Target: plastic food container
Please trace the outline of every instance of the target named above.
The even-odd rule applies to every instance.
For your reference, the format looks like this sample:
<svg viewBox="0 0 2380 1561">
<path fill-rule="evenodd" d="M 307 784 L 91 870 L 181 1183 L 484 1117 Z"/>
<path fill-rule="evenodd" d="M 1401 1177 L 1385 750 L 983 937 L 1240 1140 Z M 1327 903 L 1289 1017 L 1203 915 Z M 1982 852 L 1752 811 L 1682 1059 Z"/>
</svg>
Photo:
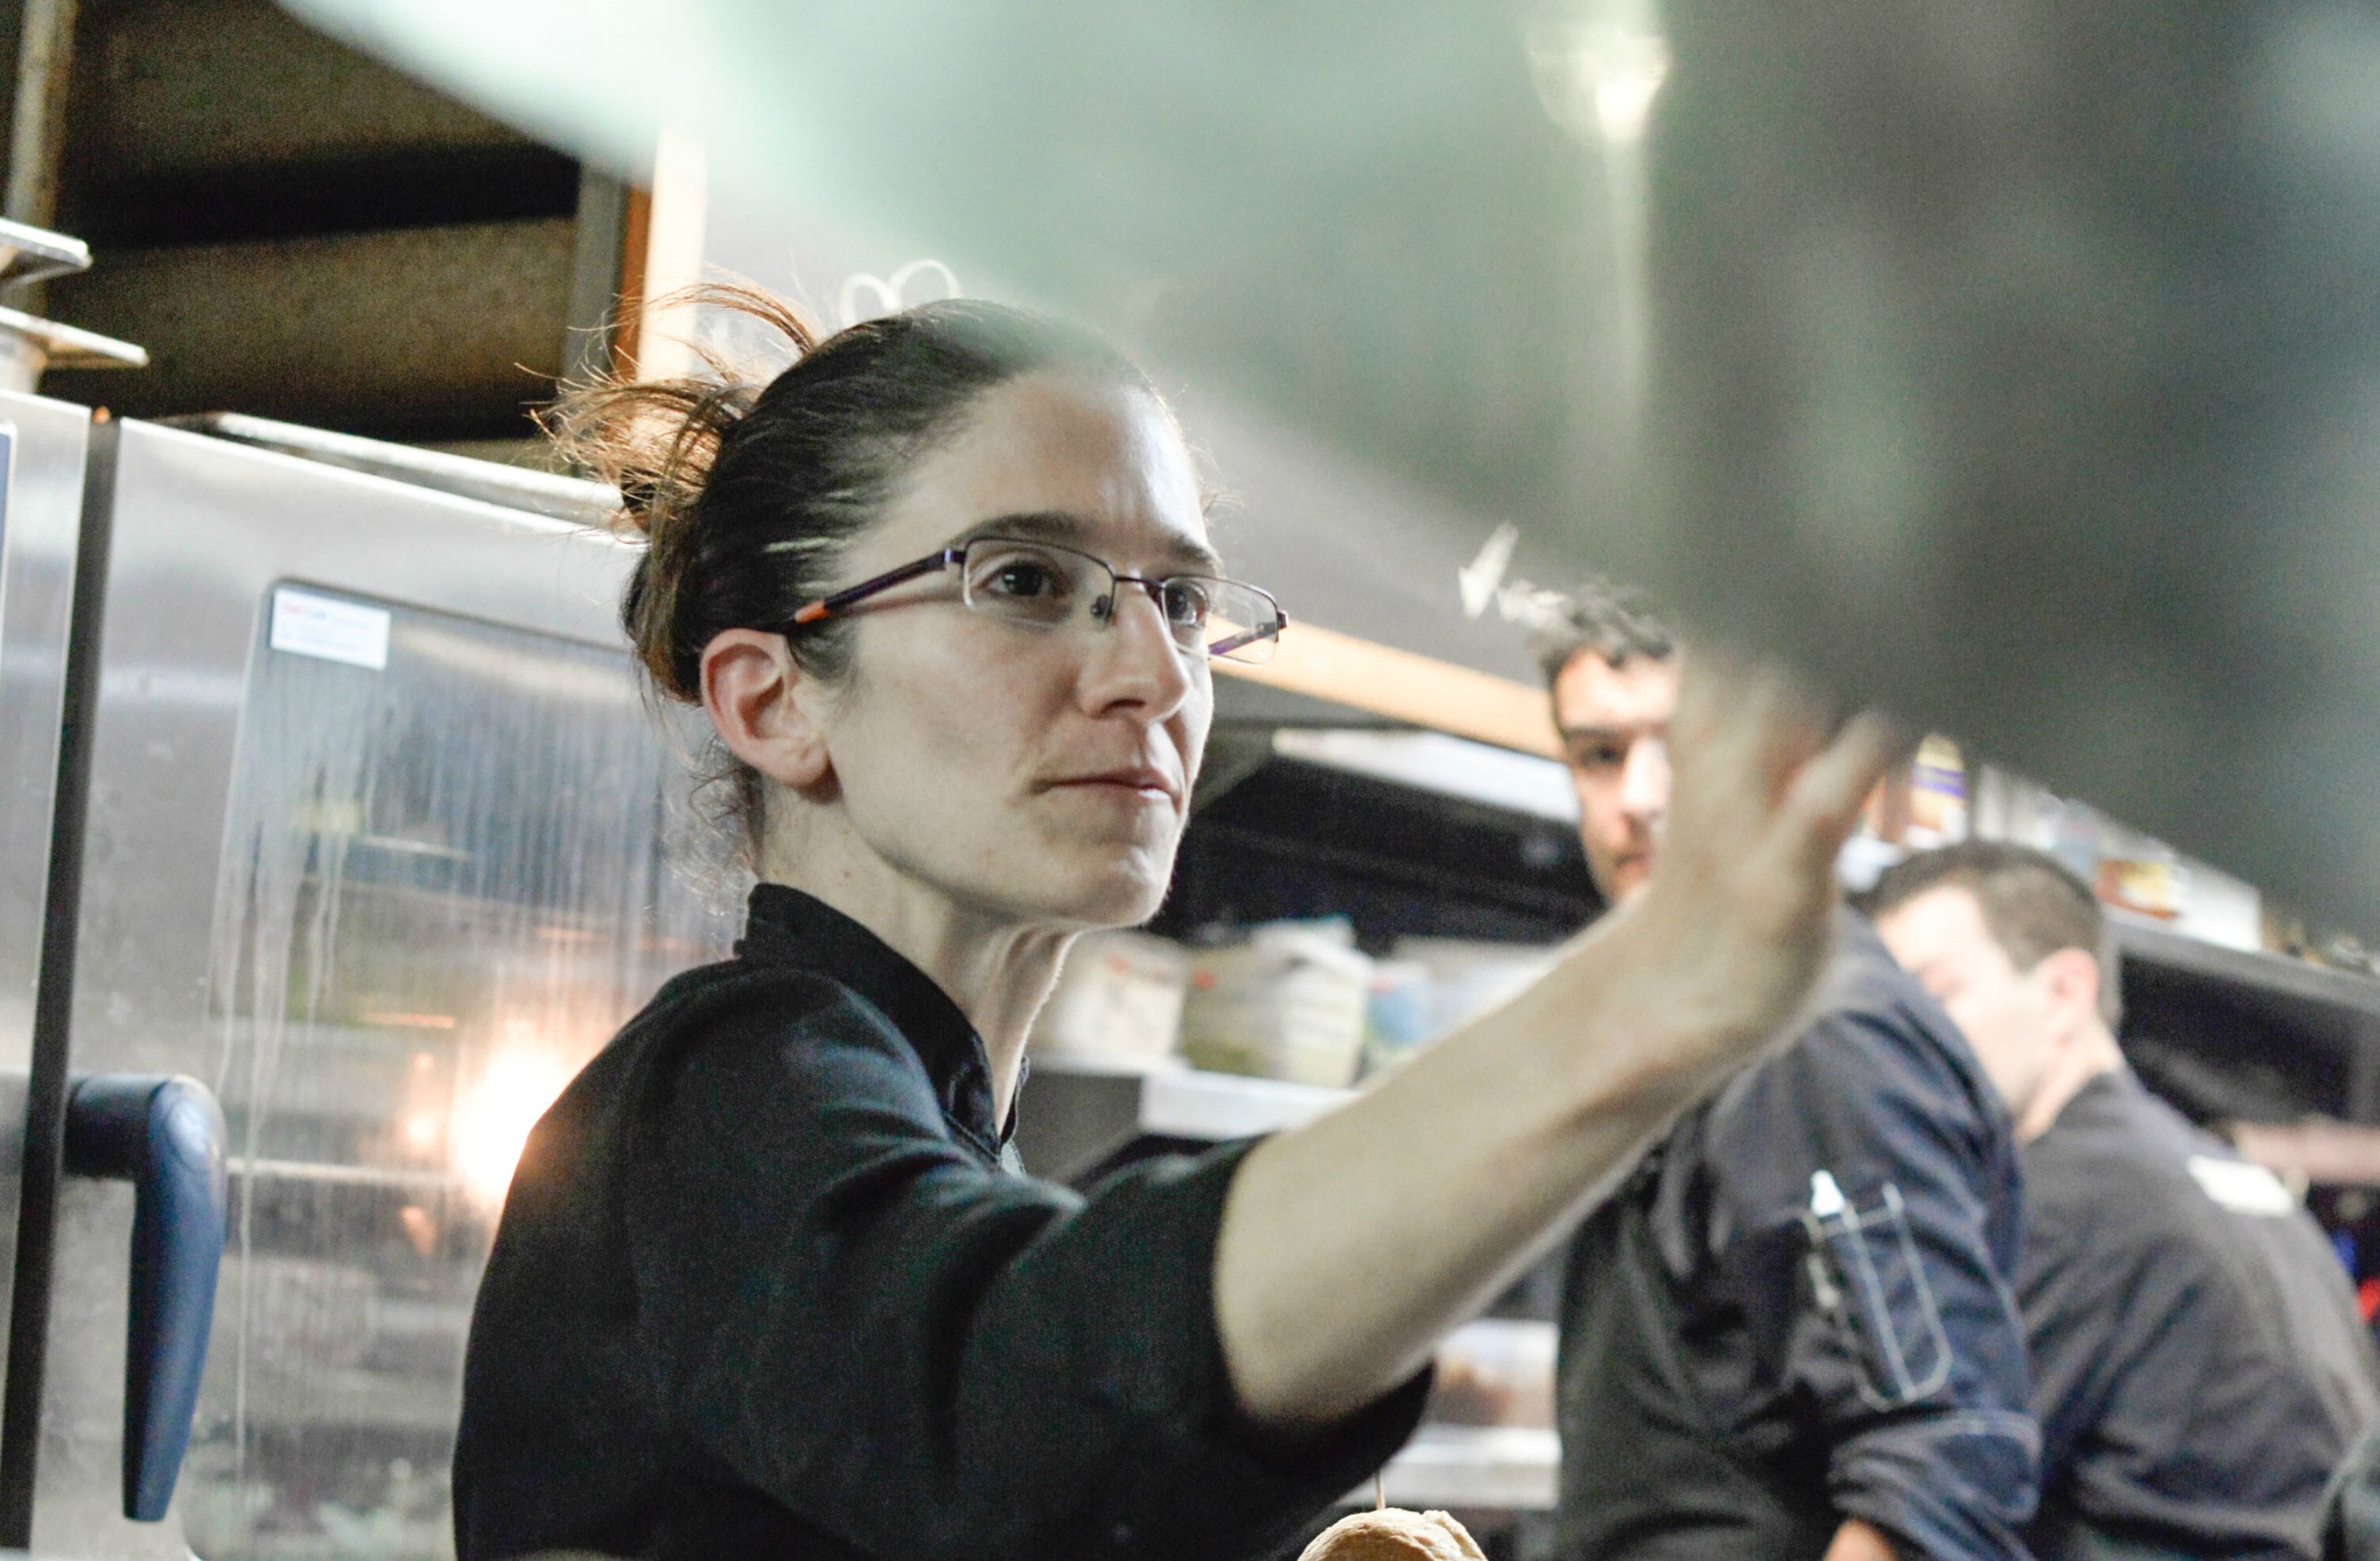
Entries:
<svg viewBox="0 0 2380 1561">
<path fill-rule="evenodd" d="M 1153 1065 L 1171 1059 L 1177 1046 L 1190 970 L 1188 951 L 1170 941 L 1142 933 L 1113 931 L 1087 934 L 1075 943 L 1050 999 L 1036 1021 L 1031 1043 L 1037 1052 L 1092 1059 L 1124 1065 Z"/>
<path fill-rule="evenodd" d="M 1245 943 L 1196 953 L 1183 1018 L 1182 1053 L 1187 1061 L 1203 1069 L 1333 1087 L 1353 1083 L 1362 1058 L 1373 962 L 1356 949 L 1342 924 L 1274 924 L 1257 928 Z"/>
</svg>

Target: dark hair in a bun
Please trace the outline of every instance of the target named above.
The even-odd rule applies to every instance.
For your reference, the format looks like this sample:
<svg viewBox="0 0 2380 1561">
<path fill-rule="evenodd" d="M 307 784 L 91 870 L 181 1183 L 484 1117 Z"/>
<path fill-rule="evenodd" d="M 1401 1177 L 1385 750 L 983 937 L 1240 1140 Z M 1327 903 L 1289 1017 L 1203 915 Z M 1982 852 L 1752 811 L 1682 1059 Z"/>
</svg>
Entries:
<svg viewBox="0 0 2380 1561">
<path fill-rule="evenodd" d="M 747 284 L 708 284 L 660 302 L 722 311 L 782 337 L 798 356 L 765 383 L 719 353 L 698 348 L 705 373 L 674 381 L 608 377 L 568 388 L 542 420 L 567 457 L 622 493 L 619 528 L 646 541 L 622 603 L 622 621 L 652 688 L 668 699 L 699 702 L 701 651 L 716 635 L 730 628 L 783 629 L 799 608 L 835 587 L 844 546 L 873 520 L 907 465 L 959 428 L 975 398 L 1010 379 L 1059 365 L 1148 390 L 1142 370 L 1095 332 L 1033 311 L 965 297 L 927 303 L 822 336 L 794 305 Z M 807 672 L 833 680 L 847 672 L 847 626 L 827 622 L 790 637 L 791 652 Z M 757 774 L 730 765 L 736 820 L 757 853 L 763 799 Z"/>
</svg>

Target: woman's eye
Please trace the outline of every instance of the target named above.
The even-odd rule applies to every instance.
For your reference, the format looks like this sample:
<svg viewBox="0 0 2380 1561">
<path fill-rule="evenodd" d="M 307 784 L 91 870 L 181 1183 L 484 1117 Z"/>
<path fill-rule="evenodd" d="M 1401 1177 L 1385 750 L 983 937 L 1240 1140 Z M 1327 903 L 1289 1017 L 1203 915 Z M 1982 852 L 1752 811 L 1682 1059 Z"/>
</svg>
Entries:
<svg viewBox="0 0 2380 1561">
<path fill-rule="evenodd" d="M 1163 588 L 1166 614 L 1170 622 L 1177 626 L 1195 627 L 1204 625 L 1209 614 L 1208 592 L 1196 585 L 1184 582 L 1170 582 Z"/>
<path fill-rule="evenodd" d="M 986 586 L 996 595 L 1018 600 L 1045 599 L 1057 596 L 1062 591 L 1064 583 L 1059 572 L 1045 563 L 1032 561 L 1019 560 L 1002 563 L 992 573 Z"/>
</svg>

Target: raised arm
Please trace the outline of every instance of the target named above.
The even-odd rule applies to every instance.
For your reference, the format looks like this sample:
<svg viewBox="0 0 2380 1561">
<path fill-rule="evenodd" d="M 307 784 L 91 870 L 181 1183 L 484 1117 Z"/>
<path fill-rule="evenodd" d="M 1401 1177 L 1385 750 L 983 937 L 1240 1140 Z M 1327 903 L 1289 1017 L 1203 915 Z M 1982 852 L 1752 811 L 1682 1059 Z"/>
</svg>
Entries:
<svg viewBox="0 0 2380 1561">
<path fill-rule="evenodd" d="M 1437 1342 L 1542 1252 L 1638 1146 L 1774 1035 L 1809 988 L 1827 950 L 1836 853 L 1897 744 L 1882 721 L 1862 716 L 1827 743 L 1817 712 L 1778 674 L 1716 667 L 1704 656 L 1691 668 L 1672 727 L 1677 788 L 1657 873 L 1641 899 L 1578 939 L 1549 975 L 1330 1117 L 1262 1144 L 1241 1167 L 1225 1210 L 1216 1259 L 1214 1311 L 1232 1381 L 1250 1415 L 1284 1429 L 1330 1422 L 1378 1398 L 1419 1368 Z"/>
</svg>

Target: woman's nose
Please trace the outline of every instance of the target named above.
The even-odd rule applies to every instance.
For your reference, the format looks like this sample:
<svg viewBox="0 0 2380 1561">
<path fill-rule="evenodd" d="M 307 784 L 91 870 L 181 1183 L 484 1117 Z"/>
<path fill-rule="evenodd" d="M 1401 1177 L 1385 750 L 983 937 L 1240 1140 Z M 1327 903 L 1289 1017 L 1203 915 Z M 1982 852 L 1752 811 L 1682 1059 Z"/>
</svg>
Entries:
<svg viewBox="0 0 2380 1561">
<path fill-rule="evenodd" d="M 1190 658 L 1204 652 L 1185 651 L 1177 640 L 1155 588 L 1135 581 L 1119 583 L 1103 613 L 1096 614 L 1083 684 L 1087 704 L 1099 711 L 1123 704 L 1146 705 L 1150 720 L 1163 720 L 1178 709 L 1195 685 Z"/>
</svg>

